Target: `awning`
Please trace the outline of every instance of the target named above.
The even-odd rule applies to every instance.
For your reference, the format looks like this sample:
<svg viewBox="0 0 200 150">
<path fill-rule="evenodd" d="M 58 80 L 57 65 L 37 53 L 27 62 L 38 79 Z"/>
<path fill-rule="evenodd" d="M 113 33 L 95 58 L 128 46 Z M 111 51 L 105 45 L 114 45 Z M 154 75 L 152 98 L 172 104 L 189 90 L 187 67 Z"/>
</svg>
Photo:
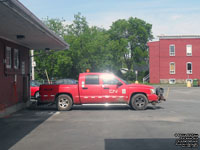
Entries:
<svg viewBox="0 0 200 150">
<path fill-rule="evenodd" d="M 68 49 L 69 45 L 60 37 L 53 32 L 46 26 L 32 13 L 23 5 L 17 0 L 0 0 L 0 38 L 6 39 L 13 42 L 24 46 L 30 49 L 39 50 L 51 49 L 56 50 L 61 50 Z"/>
</svg>

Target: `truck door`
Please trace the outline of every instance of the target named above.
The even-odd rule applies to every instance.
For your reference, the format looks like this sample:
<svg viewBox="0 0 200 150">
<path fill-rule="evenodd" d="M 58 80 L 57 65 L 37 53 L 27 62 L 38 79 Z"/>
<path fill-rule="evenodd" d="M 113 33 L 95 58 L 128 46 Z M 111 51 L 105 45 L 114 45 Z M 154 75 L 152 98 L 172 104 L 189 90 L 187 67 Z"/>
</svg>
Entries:
<svg viewBox="0 0 200 150">
<path fill-rule="evenodd" d="M 81 103 L 101 103 L 102 101 L 102 86 L 100 84 L 99 75 L 97 74 L 92 74 L 88 75 L 84 75 L 86 76 L 79 82 L 81 82 L 79 86 L 80 94 Z"/>
<path fill-rule="evenodd" d="M 102 82 L 102 89 L 103 101 L 109 103 L 122 103 L 127 101 L 127 92 L 124 84 L 113 75 L 109 74 L 105 74 L 101 76 Z"/>
</svg>

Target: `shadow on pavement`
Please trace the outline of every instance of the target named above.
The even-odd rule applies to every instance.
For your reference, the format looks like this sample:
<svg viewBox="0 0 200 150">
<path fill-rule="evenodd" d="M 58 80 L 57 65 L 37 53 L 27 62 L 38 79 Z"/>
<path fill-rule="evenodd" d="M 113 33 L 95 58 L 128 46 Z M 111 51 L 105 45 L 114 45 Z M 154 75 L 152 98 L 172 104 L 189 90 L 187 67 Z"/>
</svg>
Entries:
<svg viewBox="0 0 200 150">
<path fill-rule="evenodd" d="M 175 140 L 177 139 L 170 138 L 156 139 L 152 139 L 148 138 L 150 139 L 104 139 L 105 145 L 105 150 L 182 150 L 180 146 L 176 146 L 175 144 Z M 198 149 L 193 149 L 196 150 Z"/>
<path fill-rule="evenodd" d="M 116 106 L 94 106 L 96 105 L 92 106 L 84 106 L 86 105 L 82 106 L 76 105 L 77 106 L 73 106 L 72 111 L 75 110 L 79 110 L 83 111 L 85 110 L 89 111 L 87 110 L 95 111 L 99 111 L 114 110 L 123 110 L 121 111 L 125 110 L 129 110 L 136 111 L 134 110 L 129 106 L 128 105 Z M 147 110 L 151 110 L 164 109 L 163 107 L 157 106 L 149 106 L 145 109 Z"/>
<path fill-rule="evenodd" d="M 0 149 L 3 150 L 7 150 L 10 148 L 27 135 L 51 116 L 57 111 L 51 111 L 43 109 L 39 110 L 29 110 L 25 109 L 4 118 L 0 118 Z"/>
<path fill-rule="evenodd" d="M 146 110 L 152 110 L 165 109 L 163 107 L 159 106 L 147 106 Z"/>
</svg>

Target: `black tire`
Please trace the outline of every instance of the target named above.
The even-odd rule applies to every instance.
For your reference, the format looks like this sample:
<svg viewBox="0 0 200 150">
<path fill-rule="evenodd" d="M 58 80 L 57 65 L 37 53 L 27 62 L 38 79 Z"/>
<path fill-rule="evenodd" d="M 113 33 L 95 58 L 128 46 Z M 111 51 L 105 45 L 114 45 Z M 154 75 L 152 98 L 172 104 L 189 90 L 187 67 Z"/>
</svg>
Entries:
<svg viewBox="0 0 200 150">
<path fill-rule="evenodd" d="M 37 99 L 38 99 L 40 95 L 39 96 L 39 91 L 37 91 L 36 93 L 35 91 L 34 98 Z"/>
<path fill-rule="evenodd" d="M 148 102 L 147 97 L 143 94 L 138 94 L 134 95 L 131 99 L 131 103 L 130 104 L 133 109 L 138 110 L 145 110 L 147 106 Z"/>
<path fill-rule="evenodd" d="M 58 96 L 56 101 L 57 107 L 58 110 L 61 111 L 67 111 L 71 110 L 73 103 L 72 99 L 69 95 L 63 94 L 62 94 Z"/>
</svg>

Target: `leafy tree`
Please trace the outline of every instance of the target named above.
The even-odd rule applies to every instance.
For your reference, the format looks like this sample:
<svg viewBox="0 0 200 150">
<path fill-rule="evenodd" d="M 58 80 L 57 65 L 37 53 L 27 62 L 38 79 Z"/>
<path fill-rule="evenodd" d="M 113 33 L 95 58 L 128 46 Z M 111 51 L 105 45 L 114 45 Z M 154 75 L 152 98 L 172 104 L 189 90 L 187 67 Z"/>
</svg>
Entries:
<svg viewBox="0 0 200 150">
<path fill-rule="evenodd" d="M 79 12 L 79 14 L 75 15 L 75 19 L 72 24 L 68 26 L 67 30 L 67 34 L 65 35 L 65 39 L 70 45 L 70 57 L 72 58 L 73 64 L 73 72 L 72 74 L 76 76 L 81 72 L 83 72 L 88 68 L 92 71 L 102 71 L 110 69 L 111 65 L 112 65 L 112 61 L 111 61 L 113 57 L 107 46 L 109 42 L 109 36 L 105 30 L 94 26 L 95 27 L 89 27 L 89 26 L 85 18 L 86 17 L 81 17 Z"/>
<path fill-rule="evenodd" d="M 79 73 L 83 72 L 87 69 L 89 69 L 93 72 L 111 71 L 120 75 L 120 68 L 128 68 L 129 71 L 124 77 L 129 80 L 133 80 L 135 77 L 134 70 L 136 65 L 139 66 L 145 65 L 147 62 L 148 55 L 146 42 L 153 38 L 151 31 L 152 25 L 151 25 L 140 19 L 131 17 L 127 20 L 123 19 L 120 19 L 114 22 L 109 30 L 105 30 L 105 29 L 94 26 L 90 27 L 87 22 L 85 17 L 84 17 L 79 13 L 74 16 L 74 20 L 72 24 L 68 25 L 64 25 L 65 20 L 55 19 L 50 19 L 48 18 L 44 19 L 44 23 L 52 30 L 57 34 L 62 37 L 70 46 L 69 50 L 55 52 L 51 50 L 47 53 L 43 51 L 39 51 L 35 52 L 36 56 L 35 59 L 37 64 L 36 71 L 36 79 L 44 79 L 45 75 L 44 70 L 46 69 L 48 73 L 50 78 L 77 78 Z M 144 72 L 140 72 L 139 75 L 144 76 Z"/>
<path fill-rule="evenodd" d="M 45 71 L 46 69 L 50 78 L 61 78 L 68 77 L 70 73 L 72 65 L 72 61 L 68 54 L 68 51 L 57 51 L 49 50 L 48 52 L 41 50 L 39 51 L 35 51 L 35 58 L 36 64 L 37 64 L 35 69 L 36 79 L 46 79 Z M 66 32 L 66 28 L 64 24 L 64 20 L 56 19 L 52 19 L 46 18 L 45 20 L 44 18 L 44 23 L 53 31 L 57 34 L 62 37 L 65 33 Z"/>
<path fill-rule="evenodd" d="M 64 37 L 64 36 L 66 32 L 66 25 L 64 25 L 65 20 L 64 19 L 54 18 L 56 19 L 51 18 L 50 20 L 48 17 L 43 19 L 43 23 L 50 29 L 52 29 L 50 30 L 56 33 L 56 34 L 62 37 Z"/>
<path fill-rule="evenodd" d="M 127 20 L 123 19 L 120 19 L 114 22 L 113 23 L 109 31 L 111 40 L 117 41 L 119 44 L 123 43 L 121 48 L 117 49 L 122 53 L 121 57 L 123 57 L 123 61 L 125 65 L 128 69 L 129 71 L 126 75 L 126 76 L 129 80 L 133 80 L 134 75 L 133 70 L 134 70 L 134 66 L 139 65 L 144 65 L 148 63 L 147 61 L 148 55 L 147 46 L 147 42 L 153 38 L 153 36 L 151 32 L 152 26 L 152 25 L 140 19 L 131 17 Z"/>
</svg>

